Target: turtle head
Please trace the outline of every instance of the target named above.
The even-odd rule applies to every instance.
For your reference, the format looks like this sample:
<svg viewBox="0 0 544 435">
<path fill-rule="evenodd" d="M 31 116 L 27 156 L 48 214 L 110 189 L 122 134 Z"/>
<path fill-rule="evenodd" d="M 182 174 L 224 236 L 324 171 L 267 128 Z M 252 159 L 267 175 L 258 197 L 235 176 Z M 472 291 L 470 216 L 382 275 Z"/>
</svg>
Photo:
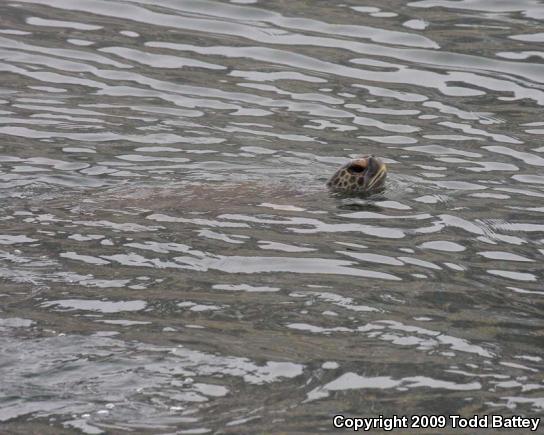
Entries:
<svg viewBox="0 0 544 435">
<path fill-rule="evenodd" d="M 368 194 L 378 192 L 383 190 L 387 171 L 386 165 L 380 159 L 373 156 L 368 156 L 353 160 L 342 166 L 330 179 L 327 183 L 328 187 L 337 192 L 360 194 Z"/>
</svg>

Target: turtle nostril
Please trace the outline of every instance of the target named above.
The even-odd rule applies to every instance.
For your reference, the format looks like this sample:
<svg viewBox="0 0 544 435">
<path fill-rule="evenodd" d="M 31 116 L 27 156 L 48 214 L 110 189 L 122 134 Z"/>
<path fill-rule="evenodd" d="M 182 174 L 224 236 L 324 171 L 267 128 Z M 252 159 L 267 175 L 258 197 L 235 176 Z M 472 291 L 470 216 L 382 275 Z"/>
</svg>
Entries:
<svg viewBox="0 0 544 435">
<path fill-rule="evenodd" d="M 362 173 L 365 169 L 363 166 L 355 164 L 356 165 L 352 165 L 347 169 L 351 172 L 356 173 Z"/>
</svg>

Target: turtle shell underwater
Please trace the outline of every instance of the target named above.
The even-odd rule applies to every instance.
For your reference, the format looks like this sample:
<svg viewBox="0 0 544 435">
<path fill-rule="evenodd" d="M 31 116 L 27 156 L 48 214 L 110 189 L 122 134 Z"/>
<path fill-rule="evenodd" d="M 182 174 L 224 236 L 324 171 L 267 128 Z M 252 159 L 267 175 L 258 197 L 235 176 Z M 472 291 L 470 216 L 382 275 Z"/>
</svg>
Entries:
<svg viewBox="0 0 544 435">
<path fill-rule="evenodd" d="M 377 193 L 384 190 L 387 171 L 386 165 L 380 159 L 373 156 L 368 156 L 352 160 L 341 167 L 337 171 L 327 182 L 327 186 L 333 191 L 348 194 L 368 194 Z"/>
<path fill-rule="evenodd" d="M 240 207 L 252 206 L 255 202 L 262 203 L 263 198 L 274 198 L 275 202 L 292 204 L 293 194 L 312 204 L 316 197 L 308 194 L 308 190 L 297 191 L 292 184 L 272 183 L 268 178 L 266 183 L 242 182 L 235 179 L 231 181 L 223 180 L 219 183 L 214 183 L 185 181 L 167 186 L 162 185 L 154 186 L 135 184 L 131 187 L 124 185 L 98 189 L 95 196 L 88 198 L 82 203 L 82 207 L 87 207 L 91 210 L 116 208 L 125 210 L 131 208 L 149 210 L 152 214 L 164 211 L 170 214 L 179 209 L 179 213 L 183 213 L 188 209 L 208 212 L 212 209 L 221 210 L 221 213 L 240 213 Z M 349 161 L 338 169 L 326 183 L 331 191 L 347 196 L 367 196 L 382 192 L 385 188 L 385 182 L 387 171 L 386 165 L 378 158 L 373 156 L 366 156 Z M 315 184 L 315 190 L 323 191 L 321 183 L 319 188 Z M 63 205 L 64 199 L 59 199 Z"/>
</svg>

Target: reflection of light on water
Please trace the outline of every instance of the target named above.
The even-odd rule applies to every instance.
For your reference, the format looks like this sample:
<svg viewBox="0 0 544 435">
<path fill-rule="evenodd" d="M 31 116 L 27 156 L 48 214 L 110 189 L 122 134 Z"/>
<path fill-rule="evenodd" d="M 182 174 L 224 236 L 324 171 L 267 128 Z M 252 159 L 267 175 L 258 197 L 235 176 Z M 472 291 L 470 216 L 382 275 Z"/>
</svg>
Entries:
<svg viewBox="0 0 544 435">
<path fill-rule="evenodd" d="M 99 415 L 108 415 L 115 418 L 128 418 L 131 423 L 148 424 L 152 427 L 160 427 L 162 419 L 166 417 L 164 405 L 175 408 L 182 412 L 168 415 L 170 423 L 189 423 L 198 422 L 199 418 L 188 418 L 197 411 L 196 405 L 232 395 L 230 386 L 222 385 L 225 376 L 250 385 L 271 384 L 300 376 L 305 366 L 286 362 L 267 361 L 263 364 L 254 363 L 251 359 L 228 356 L 220 356 L 179 346 L 173 349 L 136 342 L 129 343 L 97 334 L 89 337 L 66 335 L 30 341 L 23 349 L 13 353 L 13 344 L 1 338 L 4 349 L 10 351 L 10 361 L 17 364 L 10 367 L 10 382 L 4 383 L 4 392 L 15 398 L 25 386 L 27 374 L 47 371 L 48 375 L 35 377 L 32 390 L 28 390 L 25 404 L 10 398 L 10 406 L 0 411 L 0 422 L 35 411 L 50 416 L 71 408 L 74 417 L 79 416 L 91 427 L 103 420 Z M 1 322 L 0 327 L 28 328 L 33 322 L 23 319 L 13 319 Z M 54 391 L 64 385 L 62 397 L 52 397 L 47 403 L 40 399 L 42 394 Z M 154 411 L 152 415 L 140 415 L 138 411 L 142 406 Z M 142 325 L 142 322 L 118 322 L 121 326 Z M 104 401 L 100 398 L 107 396 L 109 404 L 105 407 L 108 412 L 104 412 Z M 210 382 L 210 377 L 216 378 L 218 383 Z M 200 381 L 193 379 L 201 377 L 208 381 Z M 112 321 L 107 321 L 111 325 L 117 324 Z M 56 349 L 53 354 L 48 349 Z"/>
<path fill-rule="evenodd" d="M 119 1 L 23 0 L 1 4 L 0 70 L 7 77 L 0 92 L 0 294 L 5 403 L 0 408 L 0 420 L 24 432 L 51 432 L 60 427 L 91 433 L 112 430 L 206 433 L 315 432 L 330 431 L 329 409 L 372 409 L 377 415 L 401 404 L 409 413 L 426 414 L 431 399 L 437 413 L 462 413 L 475 404 L 482 413 L 514 412 L 529 415 L 541 411 L 539 302 L 542 295 L 542 213 L 544 149 L 537 139 L 543 135 L 542 33 L 526 30 L 544 16 L 536 2 L 412 1 L 398 10 L 324 2 L 232 0 L 228 2 Z M 349 159 L 371 154 L 382 157 L 389 170 L 385 192 L 368 197 L 338 197 L 323 186 L 332 173 Z"/>
<path fill-rule="evenodd" d="M 102 301 L 85 299 L 77 300 L 71 299 L 73 300 L 60 300 L 44 302 L 41 305 L 46 308 L 51 307 L 55 307 L 61 310 L 73 310 L 96 311 L 104 313 L 116 313 L 126 311 L 139 311 L 145 309 L 147 303 L 144 301 Z"/>
<path fill-rule="evenodd" d="M 344 374 L 335 380 L 323 386 L 309 392 L 306 402 L 324 398 L 329 396 L 330 392 L 357 389 L 395 389 L 399 391 L 404 391 L 416 388 L 421 388 L 442 389 L 454 391 L 468 391 L 481 389 L 481 384 L 478 382 L 471 382 L 463 384 L 440 380 L 424 376 L 407 377 L 400 379 L 394 379 L 388 376 L 372 377 L 366 377 L 350 372 Z"/>
<path fill-rule="evenodd" d="M 399 322 L 391 320 L 380 320 L 382 321 L 372 322 L 354 329 L 338 327 L 336 328 L 322 328 L 318 326 L 307 324 L 291 324 L 287 325 L 288 328 L 302 331 L 330 334 L 336 332 L 364 333 L 371 337 L 390 342 L 397 345 L 404 346 L 415 346 L 418 350 L 427 351 L 442 346 L 447 346 L 450 350 L 471 353 L 486 358 L 491 358 L 495 355 L 479 346 L 471 344 L 462 338 L 455 337 L 432 330 L 415 326 L 405 325 Z M 420 336 L 407 334 L 402 335 L 403 332 L 419 334 Z M 357 307 L 345 307 L 349 309 L 354 309 Z"/>
</svg>

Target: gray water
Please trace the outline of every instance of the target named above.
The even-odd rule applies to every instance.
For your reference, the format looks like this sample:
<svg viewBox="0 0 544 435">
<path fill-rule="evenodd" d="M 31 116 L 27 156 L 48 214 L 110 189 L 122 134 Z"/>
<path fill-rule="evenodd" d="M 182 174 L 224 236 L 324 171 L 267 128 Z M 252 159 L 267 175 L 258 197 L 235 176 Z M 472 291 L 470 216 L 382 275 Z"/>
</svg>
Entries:
<svg viewBox="0 0 544 435">
<path fill-rule="evenodd" d="M 544 118 L 544 4 L 537 0 L 291 1 L 97 0 L 3 0 L 0 4 L 0 422 L 3 433 L 193 433 L 331 433 L 333 414 L 358 416 L 433 414 L 540 416 L 544 409 L 544 266 Z M 367 199 L 332 196 L 324 186 L 329 175 L 350 158 L 369 154 L 381 156 L 390 169 L 385 193 Z"/>
</svg>

